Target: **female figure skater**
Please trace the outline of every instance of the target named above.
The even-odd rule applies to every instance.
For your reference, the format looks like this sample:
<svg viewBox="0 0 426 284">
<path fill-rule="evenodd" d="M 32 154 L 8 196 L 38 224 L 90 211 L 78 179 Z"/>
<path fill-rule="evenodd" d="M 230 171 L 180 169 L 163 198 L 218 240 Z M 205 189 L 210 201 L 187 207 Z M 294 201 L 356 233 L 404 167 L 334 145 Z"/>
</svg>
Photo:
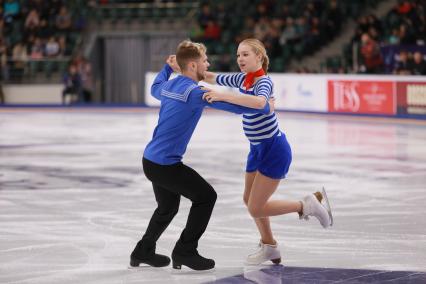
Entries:
<svg viewBox="0 0 426 284">
<path fill-rule="evenodd" d="M 244 201 L 258 228 L 261 238 L 258 251 L 248 256 L 245 264 L 257 265 L 269 260 L 275 263 L 281 263 L 281 255 L 271 229 L 269 217 L 295 212 L 299 213 L 300 219 L 307 219 L 309 215 L 316 217 L 324 228 L 331 226 L 333 222 L 330 208 L 325 191 L 316 192 L 305 197 L 300 201 L 284 200 L 268 200 L 277 188 L 281 179 L 285 178 L 292 160 L 291 149 L 284 133 L 280 131 L 275 113 L 264 114 L 260 113 L 254 114 L 243 114 L 243 121 L 244 132 L 250 143 L 250 150 L 247 160 L 245 182 Z M 221 101 L 252 108 L 263 109 L 268 100 L 272 98 L 273 84 L 270 77 L 266 75 L 269 61 L 264 45 L 258 39 L 245 39 L 239 45 L 236 59 L 242 73 L 225 75 L 208 72 L 205 81 L 212 84 L 216 83 L 225 86 L 238 88 L 241 94 L 219 92 L 208 89 L 203 98 L 210 103 Z M 326 207 L 320 202 L 325 199 Z"/>
</svg>

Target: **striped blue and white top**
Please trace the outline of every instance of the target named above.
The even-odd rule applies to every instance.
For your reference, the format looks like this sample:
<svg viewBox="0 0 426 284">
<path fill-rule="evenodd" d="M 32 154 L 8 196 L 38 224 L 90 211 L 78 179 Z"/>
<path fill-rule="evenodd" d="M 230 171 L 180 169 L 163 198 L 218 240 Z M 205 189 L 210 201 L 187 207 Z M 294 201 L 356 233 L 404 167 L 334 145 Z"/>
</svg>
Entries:
<svg viewBox="0 0 426 284">
<path fill-rule="evenodd" d="M 264 140 L 281 134 L 278 124 L 277 118 L 274 112 L 266 115 L 261 113 L 251 114 L 243 114 L 243 128 L 246 136 L 249 140 L 251 144 L 255 145 L 260 143 Z M 245 73 L 237 73 L 235 74 L 219 74 L 216 78 L 217 84 L 224 86 L 238 88 L 241 93 L 249 95 L 264 96 L 268 102 L 268 100 L 273 97 L 273 83 L 269 76 L 262 76 L 250 89 L 246 90 L 243 85 L 245 77 Z"/>
</svg>

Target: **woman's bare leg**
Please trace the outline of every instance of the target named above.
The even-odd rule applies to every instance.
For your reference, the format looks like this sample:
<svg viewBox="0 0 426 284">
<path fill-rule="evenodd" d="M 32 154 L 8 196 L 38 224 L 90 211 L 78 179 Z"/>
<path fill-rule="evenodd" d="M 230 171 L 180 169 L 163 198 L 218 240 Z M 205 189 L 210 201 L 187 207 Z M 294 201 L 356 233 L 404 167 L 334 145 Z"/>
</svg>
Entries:
<svg viewBox="0 0 426 284">
<path fill-rule="evenodd" d="M 274 193 L 278 186 L 280 181 L 279 179 L 273 179 L 268 177 L 264 175 L 259 172 L 257 172 L 252 184 L 249 197 L 248 204 L 248 209 L 253 218 L 259 218 L 272 216 L 281 215 L 294 212 L 301 212 L 302 208 L 302 204 L 300 201 L 280 200 L 276 200 L 268 201 L 271 195 Z"/>
<path fill-rule="evenodd" d="M 276 244 L 276 241 L 274 240 L 271 228 L 270 223 L 269 217 L 265 217 L 261 218 L 254 218 L 256 225 L 261 236 L 261 239 L 264 244 Z M 245 180 L 245 182 L 244 203 L 248 206 L 248 202 L 250 197 L 251 189 L 256 176 L 257 172 L 252 172 L 250 173 L 246 173 Z"/>
</svg>

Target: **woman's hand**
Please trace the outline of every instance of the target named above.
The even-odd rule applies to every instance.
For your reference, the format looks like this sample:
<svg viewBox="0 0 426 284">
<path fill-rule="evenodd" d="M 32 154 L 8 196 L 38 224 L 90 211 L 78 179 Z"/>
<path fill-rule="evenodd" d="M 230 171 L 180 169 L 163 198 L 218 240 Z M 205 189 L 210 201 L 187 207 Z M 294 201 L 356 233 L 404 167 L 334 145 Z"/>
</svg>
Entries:
<svg viewBox="0 0 426 284">
<path fill-rule="evenodd" d="M 169 56 L 166 61 L 167 64 L 172 68 L 174 72 L 179 73 L 181 72 L 179 65 L 177 63 L 176 59 L 176 55 L 169 55 Z"/>
</svg>

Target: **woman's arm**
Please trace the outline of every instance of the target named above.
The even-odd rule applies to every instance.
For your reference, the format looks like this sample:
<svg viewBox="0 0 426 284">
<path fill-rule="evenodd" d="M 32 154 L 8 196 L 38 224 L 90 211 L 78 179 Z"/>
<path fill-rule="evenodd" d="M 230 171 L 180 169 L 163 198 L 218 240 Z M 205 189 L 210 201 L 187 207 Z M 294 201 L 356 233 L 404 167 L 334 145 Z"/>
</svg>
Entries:
<svg viewBox="0 0 426 284">
<path fill-rule="evenodd" d="M 206 71 L 205 74 L 206 76 L 204 80 L 203 81 L 210 84 L 214 85 L 216 84 L 216 80 L 217 74 L 209 71 Z"/>
<path fill-rule="evenodd" d="M 219 92 L 205 88 L 203 89 L 208 91 L 203 95 L 203 99 L 210 103 L 221 101 L 230 103 L 251 108 L 260 109 L 264 108 L 267 101 L 264 96 L 259 96 L 243 95 L 223 92 Z"/>
</svg>

